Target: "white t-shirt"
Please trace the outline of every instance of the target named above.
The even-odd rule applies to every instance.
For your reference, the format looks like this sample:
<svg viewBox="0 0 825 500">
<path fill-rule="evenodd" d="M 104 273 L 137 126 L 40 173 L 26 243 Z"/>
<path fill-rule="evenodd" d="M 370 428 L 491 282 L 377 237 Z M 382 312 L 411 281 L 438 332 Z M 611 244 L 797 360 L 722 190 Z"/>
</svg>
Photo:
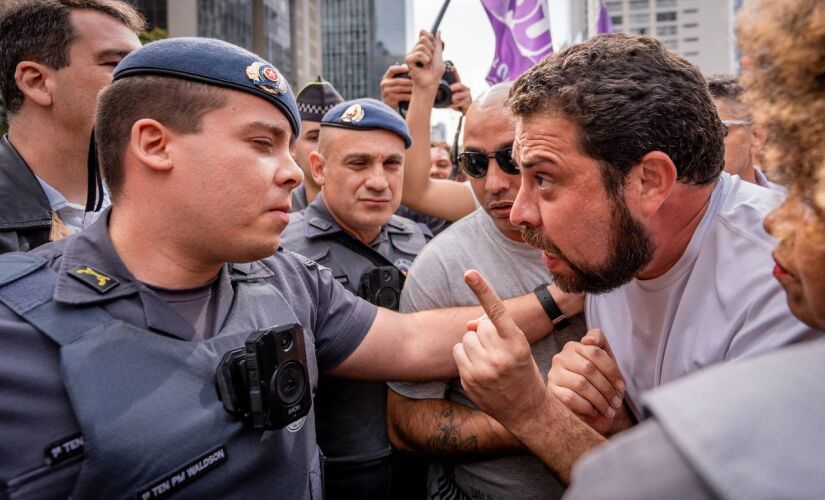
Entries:
<svg viewBox="0 0 825 500">
<path fill-rule="evenodd" d="M 763 187 L 777 191 L 783 194 L 783 195 L 787 195 L 787 187 L 773 182 L 769 180 L 762 170 L 758 168 L 754 168 L 755 179 L 757 184 Z"/>
<path fill-rule="evenodd" d="M 780 193 L 763 188 L 723 173 L 712 194 L 710 205 L 679 261 L 663 275 L 649 280 L 635 280 L 607 294 L 587 296 L 586 317 L 589 328 L 601 328 L 609 341 L 628 386 L 627 394 L 638 416 L 638 401 L 641 393 L 715 363 L 758 354 L 796 341 L 814 336 L 815 332 L 796 319 L 788 309 L 785 293 L 772 275 L 774 264 L 771 253 L 776 241 L 763 230 L 762 220 L 784 198 Z"/>
</svg>

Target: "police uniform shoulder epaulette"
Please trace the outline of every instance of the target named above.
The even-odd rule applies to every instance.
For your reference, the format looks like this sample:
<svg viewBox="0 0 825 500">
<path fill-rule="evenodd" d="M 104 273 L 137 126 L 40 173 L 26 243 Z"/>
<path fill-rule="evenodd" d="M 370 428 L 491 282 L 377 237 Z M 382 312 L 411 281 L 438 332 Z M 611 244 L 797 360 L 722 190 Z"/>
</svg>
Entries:
<svg viewBox="0 0 825 500">
<path fill-rule="evenodd" d="M 31 273 L 38 269 L 48 261 L 40 256 L 28 253 L 13 252 L 0 255 L 0 286 L 7 284 Z"/>
<path fill-rule="evenodd" d="M 318 217 L 314 217 L 308 221 L 308 225 L 309 224 L 323 231 L 327 231 L 332 228 L 332 223 L 322 218 Z"/>
<path fill-rule="evenodd" d="M 312 270 L 318 269 L 319 265 L 314 261 L 308 258 L 303 255 L 296 253 L 286 249 L 282 249 L 284 254 L 293 258 L 297 260 L 304 265 L 307 269 Z"/>
<path fill-rule="evenodd" d="M 408 232 L 418 232 L 421 230 L 416 222 L 406 218 L 396 215 L 392 215 L 386 224 L 398 230 L 402 230 Z"/>
</svg>

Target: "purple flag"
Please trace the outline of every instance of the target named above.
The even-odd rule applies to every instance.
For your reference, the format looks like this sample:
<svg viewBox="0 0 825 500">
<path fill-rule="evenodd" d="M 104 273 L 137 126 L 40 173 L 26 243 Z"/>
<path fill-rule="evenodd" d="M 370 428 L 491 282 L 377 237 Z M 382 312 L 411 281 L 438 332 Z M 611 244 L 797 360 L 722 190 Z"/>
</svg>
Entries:
<svg viewBox="0 0 825 500">
<path fill-rule="evenodd" d="M 545 0 L 481 0 L 492 25 L 496 40 L 495 58 L 485 80 L 492 85 L 496 83 L 515 79 L 531 66 L 553 51 L 547 5 Z"/>
<path fill-rule="evenodd" d="M 600 6 L 596 29 L 596 34 L 611 33 L 614 31 L 613 23 L 606 7 L 603 1 L 600 1 Z"/>
</svg>

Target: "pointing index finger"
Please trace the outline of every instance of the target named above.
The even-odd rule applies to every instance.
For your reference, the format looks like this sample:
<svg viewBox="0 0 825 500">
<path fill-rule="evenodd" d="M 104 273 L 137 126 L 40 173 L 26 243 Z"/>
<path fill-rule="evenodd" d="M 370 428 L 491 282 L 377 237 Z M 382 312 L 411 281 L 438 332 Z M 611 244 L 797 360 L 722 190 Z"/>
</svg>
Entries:
<svg viewBox="0 0 825 500">
<path fill-rule="evenodd" d="M 471 269 L 466 272 L 464 276 L 465 281 L 476 296 L 488 317 L 496 328 L 500 336 L 504 338 L 522 334 L 494 289 L 490 285 L 480 272 Z"/>
</svg>

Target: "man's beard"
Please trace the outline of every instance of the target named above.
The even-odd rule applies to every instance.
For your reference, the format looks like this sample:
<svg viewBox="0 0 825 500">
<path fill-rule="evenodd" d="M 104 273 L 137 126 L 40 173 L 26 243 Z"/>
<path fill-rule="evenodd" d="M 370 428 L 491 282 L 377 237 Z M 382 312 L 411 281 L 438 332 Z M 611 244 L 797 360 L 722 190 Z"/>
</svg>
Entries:
<svg viewBox="0 0 825 500">
<path fill-rule="evenodd" d="M 595 265 L 576 263 L 567 256 L 548 238 L 541 234 L 541 228 L 522 227 L 522 236 L 527 243 L 542 250 L 564 262 L 570 269 L 572 275 L 553 274 L 555 282 L 560 289 L 566 292 L 599 294 L 608 292 L 627 283 L 651 260 L 654 249 L 653 241 L 645 228 L 633 218 L 622 199 L 613 197 L 613 230 L 608 243 L 610 249 L 607 259 L 604 263 Z"/>
</svg>

